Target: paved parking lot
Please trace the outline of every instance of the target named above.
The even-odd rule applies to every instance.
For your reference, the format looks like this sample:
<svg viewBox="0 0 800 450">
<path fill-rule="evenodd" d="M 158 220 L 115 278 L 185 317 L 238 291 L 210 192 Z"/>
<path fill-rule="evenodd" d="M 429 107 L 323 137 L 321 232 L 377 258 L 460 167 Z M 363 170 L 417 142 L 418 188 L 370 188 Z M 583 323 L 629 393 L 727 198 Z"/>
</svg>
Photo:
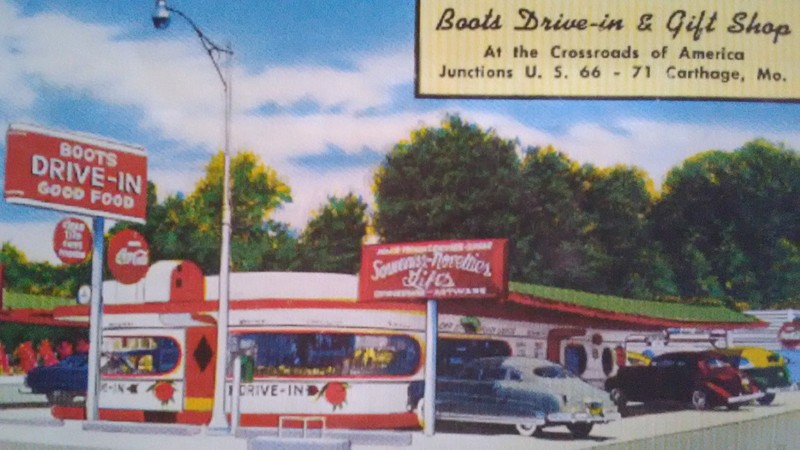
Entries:
<svg viewBox="0 0 800 450">
<path fill-rule="evenodd" d="M 451 449 L 466 450 L 491 448 L 606 449 L 697 448 L 726 450 L 736 448 L 790 449 L 800 448 L 800 433 L 796 433 L 796 424 L 800 423 L 800 391 L 781 394 L 771 406 L 747 406 L 738 411 L 717 410 L 711 411 L 698 411 L 669 407 L 647 408 L 634 406 L 633 415 L 608 425 L 597 425 L 587 439 L 573 439 L 565 427 L 548 429 L 538 437 L 524 437 L 516 435 L 510 427 L 469 425 L 437 422 L 437 433 L 430 438 L 419 432 L 410 432 L 412 449 Z M 216 436 L 208 434 L 204 428 L 196 427 L 140 429 L 136 432 L 87 430 L 82 422 L 72 421 L 61 422 L 51 419 L 48 408 L 33 408 L 5 405 L 0 411 L 0 449 L 34 448 L 84 448 L 135 449 L 148 448 L 173 450 L 187 448 L 198 450 L 223 448 L 235 450 L 248 448 L 247 437 Z M 397 445 L 379 445 L 371 444 L 353 444 L 352 449 L 384 449 L 410 447 Z"/>
</svg>

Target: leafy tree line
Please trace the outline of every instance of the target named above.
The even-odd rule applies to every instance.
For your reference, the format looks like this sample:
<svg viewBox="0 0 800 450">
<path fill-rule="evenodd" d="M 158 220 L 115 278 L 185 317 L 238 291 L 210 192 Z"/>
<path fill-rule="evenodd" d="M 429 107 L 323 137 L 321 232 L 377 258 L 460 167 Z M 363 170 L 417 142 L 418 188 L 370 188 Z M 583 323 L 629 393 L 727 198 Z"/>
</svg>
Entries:
<svg viewBox="0 0 800 450">
<path fill-rule="evenodd" d="M 658 298 L 685 302 L 748 303 L 750 307 L 790 306 L 800 304 L 800 159 L 794 150 L 762 140 L 749 142 L 735 152 L 709 151 L 693 156 L 671 170 L 658 190 L 646 172 L 631 166 L 598 167 L 576 162 L 554 147 L 520 147 L 518 142 L 449 115 L 439 127 L 422 127 L 395 145 L 374 174 L 375 211 L 370 218 L 367 205 L 358 196 L 330 197 L 299 233 L 272 218 L 274 211 L 291 200 L 291 189 L 252 152 L 240 152 L 232 158 L 233 201 L 232 268 L 236 271 L 325 271 L 357 273 L 361 246 L 369 226 L 385 242 L 444 239 L 509 238 L 511 243 L 510 268 L 512 280 L 636 298 Z M 148 185 L 148 219 L 146 225 L 119 224 L 112 233 L 127 226 L 142 232 L 151 245 L 151 260 L 189 259 L 198 263 L 206 274 L 218 273 L 223 155 L 219 153 L 210 158 L 205 175 L 188 195 L 174 195 L 158 202 L 155 184 Z M 61 267 L 25 261 L 23 254 L 6 243 L 0 253 L 0 262 L 6 263 L 9 285 L 16 289 L 51 294 L 68 290 L 71 296 L 78 285 L 89 281 L 88 265 Z"/>
<path fill-rule="evenodd" d="M 800 159 L 796 151 L 762 140 L 751 141 L 734 152 L 711 151 L 698 154 L 672 169 L 658 192 L 649 176 L 638 168 L 623 165 L 607 168 L 578 163 L 553 147 L 527 147 L 518 155 L 516 142 L 451 115 L 440 126 L 414 130 L 409 139 L 396 144 L 375 175 L 375 229 L 384 241 L 469 238 L 511 238 L 510 272 L 513 280 L 636 298 L 656 298 L 683 301 L 710 301 L 734 306 L 737 301 L 754 307 L 800 304 Z"/>
<path fill-rule="evenodd" d="M 4 267 L 5 287 L 18 292 L 61 297 L 74 297 L 80 285 L 90 282 L 90 262 L 69 266 L 56 266 L 47 262 L 30 262 L 23 252 L 8 242 L 4 242 L 0 247 L 0 262 Z"/>
<path fill-rule="evenodd" d="M 289 225 L 272 219 L 271 215 L 284 204 L 291 201 L 291 191 L 274 170 L 264 165 L 253 152 L 245 151 L 237 154 L 231 158 L 232 207 L 231 271 L 321 271 L 351 273 L 357 272 L 360 261 L 360 250 L 367 226 L 366 203 L 353 193 L 342 197 L 329 197 L 328 202 L 315 212 L 302 232 L 298 234 L 292 231 Z M 150 184 L 148 192 L 147 223 L 143 225 L 119 224 L 110 234 L 124 228 L 134 228 L 146 237 L 151 247 L 151 261 L 174 259 L 189 259 L 197 263 L 206 274 L 219 273 L 221 229 L 221 207 L 223 191 L 223 153 L 218 153 L 212 157 L 206 169 L 206 173 L 189 196 L 173 195 L 158 203 L 155 186 Z"/>
</svg>

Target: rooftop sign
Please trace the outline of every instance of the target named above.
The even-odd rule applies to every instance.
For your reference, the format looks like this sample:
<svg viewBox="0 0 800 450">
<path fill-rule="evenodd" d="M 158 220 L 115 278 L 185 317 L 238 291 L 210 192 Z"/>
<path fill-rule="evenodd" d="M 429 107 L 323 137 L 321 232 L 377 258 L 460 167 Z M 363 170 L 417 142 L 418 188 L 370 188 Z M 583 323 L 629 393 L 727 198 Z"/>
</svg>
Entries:
<svg viewBox="0 0 800 450">
<path fill-rule="evenodd" d="M 507 254 L 507 239 L 487 239 L 483 240 L 464 240 L 387 244 L 365 246 L 362 251 L 362 260 L 359 281 L 359 299 L 365 301 L 375 300 L 500 298 L 506 297 L 508 282 L 506 266 Z"/>
</svg>

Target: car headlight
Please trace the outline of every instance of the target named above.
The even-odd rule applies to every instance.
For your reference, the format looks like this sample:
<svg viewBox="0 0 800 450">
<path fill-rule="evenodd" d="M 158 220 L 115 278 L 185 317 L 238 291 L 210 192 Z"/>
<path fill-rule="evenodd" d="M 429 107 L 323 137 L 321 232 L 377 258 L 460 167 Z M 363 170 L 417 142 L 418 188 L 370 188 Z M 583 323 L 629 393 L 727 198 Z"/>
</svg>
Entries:
<svg viewBox="0 0 800 450">
<path fill-rule="evenodd" d="M 586 409 L 588 413 L 592 416 L 600 416 L 604 414 L 604 407 L 602 402 L 598 401 L 586 402 Z"/>
</svg>

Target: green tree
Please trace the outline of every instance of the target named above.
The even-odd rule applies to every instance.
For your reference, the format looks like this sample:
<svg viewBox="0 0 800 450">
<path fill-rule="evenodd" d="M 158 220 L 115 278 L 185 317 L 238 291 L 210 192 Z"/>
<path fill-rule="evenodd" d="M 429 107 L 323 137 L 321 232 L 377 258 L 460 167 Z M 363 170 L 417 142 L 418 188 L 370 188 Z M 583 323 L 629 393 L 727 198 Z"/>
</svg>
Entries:
<svg viewBox="0 0 800 450">
<path fill-rule="evenodd" d="M 376 172 L 375 179 L 376 213 L 374 219 L 376 231 L 383 241 L 390 242 L 436 239 L 509 237 L 515 226 L 514 205 L 519 173 L 519 162 L 514 141 L 502 139 L 491 130 L 486 131 L 455 116 L 449 116 L 438 129 L 426 127 L 413 131 L 409 140 L 397 143 Z"/>
<path fill-rule="evenodd" d="M 310 271 L 334 272 L 355 274 L 359 271 L 362 243 L 367 231 L 367 204 L 359 197 L 351 193 L 342 198 L 329 197 L 327 202 L 310 220 L 300 236 L 299 243 L 300 269 Z"/>
<path fill-rule="evenodd" d="M 290 189 L 278 176 L 274 169 L 265 166 L 254 152 L 240 152 L 231 158 L 232 210 L 231 270 L 246 271 L 276 268 L 272 262 L 265 260 L 266 249 L 272 247 L 272 235 L 281 233 L 274 222 L 266 220 L 283 203 L 291 201 Z M 213 156 L 206 169 L 206 176 L 198 182 L 192 194 L 186 199 L 188 220 L 194 225 L 191 240 L 198 246 L 197 263 L 210 273 L 219 273 L 219 243 L 221 239 L 221 209 L 223 190 L 224 155 L 220 152 Z"/>
<path fill-rule="evenodd" d="M 677 293 L 672 274 L 668 271 L 659 247 L 650 240 L 648 218 L 655 196 L 652 180 L 640 169 L 621 165 L 606 169 L 596 168 L 588 173 L 584 209 L 587 220 L 585 231 L 587 236 L 597 247 L 599 256 L 597 261 L 596 276 L 592 283 L 596 292 L 625 296 L 645 298 L 661 295 L 673 295 Z"/>
<path fill-rule="evenodd" d="M 5 282 L 7 287 L 19 289 L 23 282 L 25 275 L 25 266 L 29 263 L 25 253 L 9 242 L 4 242 L 0 248 L 0 264 L 5 265 Z"/>
<path fill-rule="evenodd" d="M 761 140 L 755 140 L 734 152 L 708 151 L 689 159 L 669 173 L 662 189 L 662 197 L 653 210 L 653 221 L 657 238 L 665 250 L 676 275 L 681 294 L 685 297 L 721 296 L 730 301 L 743 300 L 755 307 L 766 307 L 800 294 L 800 285 L 795 277 L 787 278 L 787 273 L 796 274 L 798 249 L 800 245 L 800 159 L 795 151 Z"/>
<path fill-rule="evenodd" d="M 55 266 L 47 262 L 30 262 L 24 253 L 9 242 L 5 242 L 0 249 L 0 264 L 5 264 L 5 282 L 8 289 L 23 293 L 64 297 L 73 297 L 77 292 L 78 286 L 89 282 L 90 272 L 89 273 L 90 260 L 80 264 Z"/>
<path fill-rule="evenodd" d="M 583 167 L 552 147 L 527 149 L 522 161 L 518 200 L 516 207 L 519 224 L 515 236 L 512 277 L 522 281 L 572 288 L 585 287 L 595 278 L 590 264 L 592 250 L 585 238 L 585 230 L 588 220 L 583 210 L 585 193 L 586 171 L 592 169 Z"/>
<path fill-rule="evenodd" d="M 111 234 L 125 228 L 132 228 L 142 233 L 151 245 L 151 262 L 166 259 L 187 259 L 196 262 L 206 274 L 219 273 L 221 230 L 221 210 L 223 190 L 224 156 L 221 152 L 213 156 L 206 168 L 206 173 L 189 196 L 176 195 L 168 197 L 161 203 L 157 202 L 156 186 L 150 183 L 148 189 L 147 223 L 143 225 L 120 223 Z M 232 206 L 231 269 L 238 271 L 279 270 L 289 269 L 294 262 L 295 248 L 296 243 L 286 225 L 269 219 L 270 215 L 285 202 L 291 201 L 290 189 L 278 176 L 274 170 L 264 165 L 253 152 L 241 152 L 231 157 L 232 191 Z"/>
</svg>

